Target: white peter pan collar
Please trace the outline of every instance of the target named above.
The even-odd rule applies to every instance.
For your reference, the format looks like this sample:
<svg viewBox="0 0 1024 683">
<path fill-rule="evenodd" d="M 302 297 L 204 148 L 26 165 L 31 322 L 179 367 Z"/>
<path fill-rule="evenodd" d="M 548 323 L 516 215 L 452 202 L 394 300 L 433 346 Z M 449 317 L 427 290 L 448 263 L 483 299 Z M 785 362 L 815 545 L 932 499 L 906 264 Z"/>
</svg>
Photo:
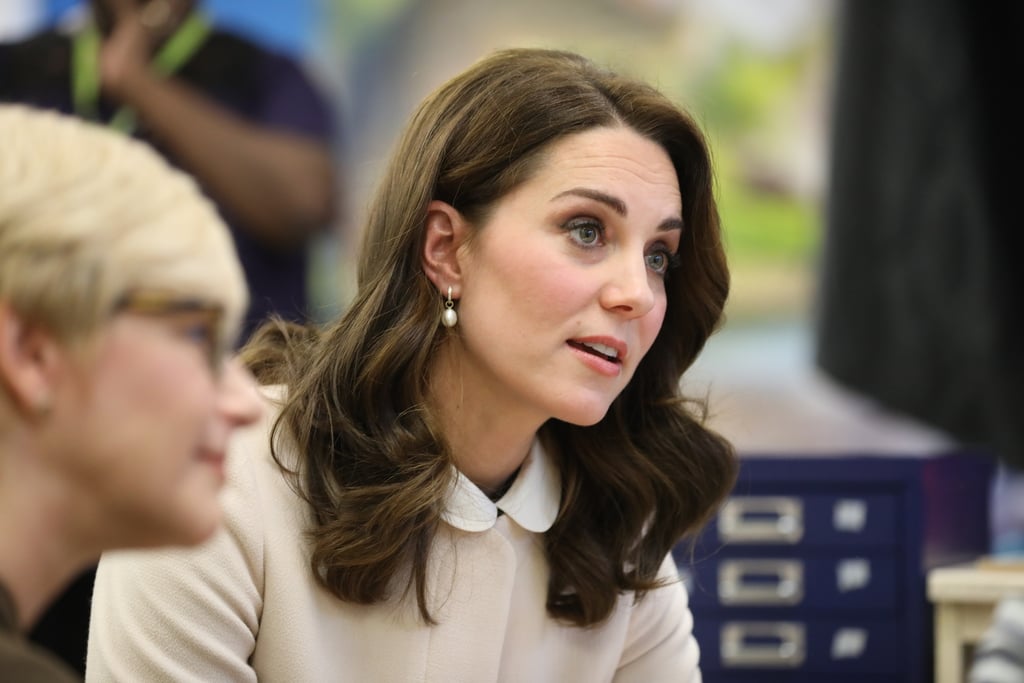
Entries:
<svg viewBox="0 0 1024 683">
<path fill-rule="evenodd" d="M 500 510 L 524 529 L 536 533 L 544 533 L 552 526 L 559 511 L 561 492 L 560 474 L 554 463 L 537 441 L 535 441 L 516 478 L 507 492 L 496 502 L 492 502 L 476 485 L 456 469 L 456 478 L 442 518 L 450 525 L 464 531 L 473 532 L 485 531 L 494 526 Z"/>
</svg>

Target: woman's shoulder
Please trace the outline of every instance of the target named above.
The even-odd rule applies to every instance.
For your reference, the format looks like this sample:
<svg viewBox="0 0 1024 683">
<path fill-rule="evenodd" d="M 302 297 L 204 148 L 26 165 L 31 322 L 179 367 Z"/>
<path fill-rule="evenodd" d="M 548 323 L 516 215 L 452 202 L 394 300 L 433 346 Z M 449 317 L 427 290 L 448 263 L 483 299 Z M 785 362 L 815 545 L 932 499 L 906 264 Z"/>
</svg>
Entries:
<svg viewBox="0 0 1024 683">
<path fill-rule="evenodd" d="M 260 389 L 263 411 L 261 418 L 253 424 L 237 430 L 232 435 L 229 450 L 224 500 L 227 515 L 240 514 L 246 519 L 251 513 L 251 506 L 258 505 L 269 514 L 260 514 L 262 526 L 275 526 L 285 523 L 292 527 L 307 524 L 307 505 L 297 490 L 298 483 L 296 473 L 300 465 L 299 454 L 283 425 L 279 429 L 277 423 L 288 395 L 287 388 L 281 385 L 264 385 Z M 229 503 L 237 498 L 241 508 L 235 511 Z"/>
<path fill-rule="evenodd" d="M 624 679 L 635 680 L 657 679 L 669 671 L 677 672 L 680 680 L 699 680 L 699 650 L 693 635 L 693 617 L 688 605 L 688 593 L 670 553 L 664 560 L 658 575 L 661 586 L 647 592 L 638 601 L 631 595 L 621 597 L 619 609 L 628 626 L 620 663 L 620 674 Z"/>
<path fill-rule="evenodd" d="M 287 436 L 286 430 L 276 427 L 287 396 L 287 388 L 282 385 L 266 385 L 259 388 L 262 411 L 260 419 L 245 427 L 236 430 L 231 437 L 228 456 L 228 487 L 240 485 L 244 488 L 250 488 L 257 482 L 261 488 L 270 485 L 276 488 L 285 478 L 286 470 L 294 470 L 298 463 L 297 453 Z"/>
</svg>

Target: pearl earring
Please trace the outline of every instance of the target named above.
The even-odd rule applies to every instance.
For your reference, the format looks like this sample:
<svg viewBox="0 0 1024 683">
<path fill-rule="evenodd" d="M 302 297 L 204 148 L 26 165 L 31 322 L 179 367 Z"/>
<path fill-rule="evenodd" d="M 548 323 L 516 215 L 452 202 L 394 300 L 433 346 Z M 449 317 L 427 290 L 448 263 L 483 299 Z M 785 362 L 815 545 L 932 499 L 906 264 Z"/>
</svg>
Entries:
<svg viewBox="0 0 1024 683">
<path fill-rule="evenodd" d="M 458 317 L 457 313 L 454 309 L 454 303 L 452 299 L 452 287 L 449 285 L 447 299 L 444 304 L 444 311 L 442 312 L 441 321 L 444 326 L 448 328 L 452 328 L 458 323 Z"/>
</svg>

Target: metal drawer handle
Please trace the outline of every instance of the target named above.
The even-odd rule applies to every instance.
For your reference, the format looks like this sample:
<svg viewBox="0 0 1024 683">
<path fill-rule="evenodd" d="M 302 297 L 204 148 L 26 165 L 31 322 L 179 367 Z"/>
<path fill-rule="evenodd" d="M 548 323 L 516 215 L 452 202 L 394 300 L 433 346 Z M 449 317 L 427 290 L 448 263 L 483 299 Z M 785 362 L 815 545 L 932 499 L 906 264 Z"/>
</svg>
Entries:
<svg viewBox="0 0 1024 683">
<path fill-rule="evenodd" d="M 796 668 L 803 664 L 806 656 L 806 637 L 804 624 L 795 622 L 728 622 L 722 625 L 720 634 L 722 666 L 729 668 L 750 668 L 757 667 Z"/>
<path fill-rule="evenodd" d="M 757 560 L 745 559 L 743 560 L 725 560 L 720 563 L 718 574 L 718 592 L 720 602 L 725 605 L 795 605 L 800 603 L 804 596 L 804 568 L 802 560 L 766 559 Z"/>
<path fill-rule="evenodd" d="M 800 499 L 789 497 L 779 497 L 742 496 L 730 498 L 718 515 L 718 527 L 719 535 L 723 542 L 742 543 L 769 543 L 794 544 L 800 541 L 804 534 L 803 505 Z"/>
</svg>

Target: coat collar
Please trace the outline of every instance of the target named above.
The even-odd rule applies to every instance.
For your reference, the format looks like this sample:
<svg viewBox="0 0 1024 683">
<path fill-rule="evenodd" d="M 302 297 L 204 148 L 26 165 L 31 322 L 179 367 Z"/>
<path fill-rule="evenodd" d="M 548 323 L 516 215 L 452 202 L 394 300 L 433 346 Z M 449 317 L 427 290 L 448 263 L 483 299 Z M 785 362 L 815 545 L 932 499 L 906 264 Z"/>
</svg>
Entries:
<svg viewBox="0 0 1024 683">
<path fill-rule="evenodd" d="M 535 441 L 515 480 L 507 492 L 498 501 L 493 502 L 463 474 L 456 470 L 456 477 L 442 517 L 451 526 L 467 532 L 478 532 L 487 530 L 494 526 L 500 510 L 521 527 L 533 533 L 545 533 L 553 524 L 559 511 L 561 495 L 561 479 L 557 467 L 538 442 Z"/>
</svg>

